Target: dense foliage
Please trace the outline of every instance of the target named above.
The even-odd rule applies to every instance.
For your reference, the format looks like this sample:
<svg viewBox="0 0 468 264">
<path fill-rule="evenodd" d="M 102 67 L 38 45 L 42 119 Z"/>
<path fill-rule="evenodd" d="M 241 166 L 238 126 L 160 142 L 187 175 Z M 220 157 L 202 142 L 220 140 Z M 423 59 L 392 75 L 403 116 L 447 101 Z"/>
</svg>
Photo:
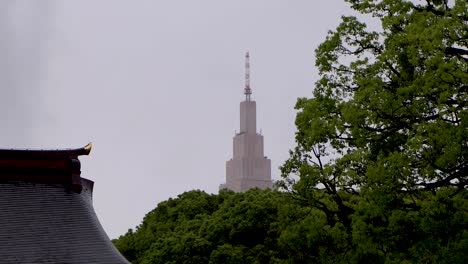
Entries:
<svg viewBox="0 0 468 264">
<path fill-rule="evenodd" d="M 468 148 L 468 2 L 464 0 L 446 1 L 348 0 L 354 9 L 381 21 L 382 31 L 371 31 L 355 17 L 345 17 L 335 32 L 330 32 L 316 52 L 316 64 L 321 76 L 310 99 L 299 99 L 296 106 L 298 112 L 296 123 L 298 130 L 296 137 L 297 145 L 282 168 L 283 186 L 312 207 L 318 209 L 326 215 L 327 221 L 323 228 L 339 228 L 343 232 L 340 238 L 347 247 L 337 248 L 333 252 L 354 262 L 463 263 L 468 262 L 467 200 L 468 168 L 467 158 Z"/>
<path fill-rule="evenodd" d="M 296 106 L 296 146 L 290 153 L 290 157 L 281 168 L 283 179 L 280 184 L 286 192 L 252 190 L 246 193 L 221 192 L 216 196 L 197 191 L 188 192 L 162 203 L 147 215 L 136 231 L 130 231 L 114 242 L 121 251 L 133 263 L 468 263 L 468 161 L 468 2 L 464 0 L 445 1 L 441 0 L 412 1 L 394 0 L 346 0 L 362 16 L 371 16 L 381 24 L 381 29 L 372 32 L 357 17 L 343 17 L 341 23 L 316 50 L 316 64 L 321 77 L 317 82 L 312 97 L 299 99 Z"/>
<path fill-rule="evenodd" d="M 184 193 L 173 199 L 160 203 L 154 210 L 148 213 L 136 231 L 131 230 L 113 242 L 125 257 L 133 263 L 280 263 L 280 260 L 291 258 L 289 249 L 292 244 L 289 239 L 299 240 L 301 231 L 294 228 L 283 238 L 281 234 L 283 230 L 289 230 L 289 223 L 295 223 L 301 218 L 307 215 L 311 209 L 300 208 L 283 193 L 272 191 L 251 190 L 245 193 L 234 193 L 230 191 L 222 191 L 217 195 L 210 195 L 200 191 L 192 191 Z"/>
</svg>

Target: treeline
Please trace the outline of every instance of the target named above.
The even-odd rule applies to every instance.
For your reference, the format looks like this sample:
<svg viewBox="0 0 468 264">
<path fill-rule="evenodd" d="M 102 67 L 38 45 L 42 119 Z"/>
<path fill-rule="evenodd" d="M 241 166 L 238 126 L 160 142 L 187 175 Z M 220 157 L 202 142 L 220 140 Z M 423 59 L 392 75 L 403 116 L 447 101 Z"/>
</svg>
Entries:
<svg viewBox="0 0 468 264">
<path fill-rule="evenodd" d="M 245 193 L 235 193 L 228 191 L 222 191 L 218 194 L 210 194 L 200 191 L 190 191 L 163 202 L 146 215 L 141 225 L 112 242 L 131 263 L 385 263 L 467 263 L 468 237 L 466 228 L 468 219 L 466 192 L 457 195 L 455 199 L 446 196 L 447 192 L 443 191 L 434 196 L 428 196 L 427 200 L 418 202 L 422 207 L 418 210 L 409 213 L 397 206 L 388 212 L 389 219 L 380 219 L 382 207 L 367 205 L 365 201 L 354 200 L 350 197 L 348 203 L 354 204 L 356 211 L 351 218 L 351 226 L 348 227 L 337 218 L 329 219 L 325 213 L 286 193 L 269 190 L 251 190 Z"/>
<path fill-rule="evenodd" d="M 292 257 L 300 260 L 301 256 L 289 250 L 288 234 L 281 235 L 293 221 L 297 222 L 297 214 L 305 214 L 296 203 L 291 201 L 285 194 L 275 191 L 251 190 L 245 193 L 236 193 L 224 190 L 217 194 L 208 194 L 198 190 L 184 193 L 175 198 L 161 203 L 152 211 L 146 215 L 141 225 L 134 231 L 130 230 L 114 242 L 117 247 L 127 259 L 134 263 L 272 263 Z"/>
</svg>

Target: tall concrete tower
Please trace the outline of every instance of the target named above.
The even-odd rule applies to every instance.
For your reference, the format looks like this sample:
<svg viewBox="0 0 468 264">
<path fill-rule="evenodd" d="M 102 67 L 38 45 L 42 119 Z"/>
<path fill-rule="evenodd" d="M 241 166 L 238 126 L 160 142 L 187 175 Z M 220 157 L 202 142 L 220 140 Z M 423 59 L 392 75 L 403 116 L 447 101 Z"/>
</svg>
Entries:
<svg viewBox="0 0 468 264">
<path fill-rule="evenodd" d="M 240 131 L 233 137 L 233 158 L 226 162 L 226 184 L 221 184 L 220 189 L 226 188 L 238 192 L 243 192 L 253 188 L 257 188 L 264 189 L 272 187 L 271 174 L 271 162 L 264 154 L 263 136 L 256 131 L 256 102 L 251 100 L 252 91 L 250 87 L 250 71 L 249 54 L 247 51 L 245 66 L 246 70 L 245 77 L 245 89 L 244 87 L 245 101 L 240 102 Z"/>
</svg>

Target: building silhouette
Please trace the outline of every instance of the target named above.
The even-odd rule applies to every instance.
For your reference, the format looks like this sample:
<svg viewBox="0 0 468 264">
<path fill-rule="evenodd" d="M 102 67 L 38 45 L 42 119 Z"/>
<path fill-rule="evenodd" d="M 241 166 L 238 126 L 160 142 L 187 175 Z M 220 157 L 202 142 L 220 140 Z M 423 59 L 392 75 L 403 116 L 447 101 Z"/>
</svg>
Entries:
<svg viewBox="0 0 468 264">
<path fill-rule="evenodd" d="M 264 154 L 264 146 L 263 135 L 257 133 L 256 124 L 256 102 L 251 99 L 252 91 L 250 85 L 250 71 L 249 54 L 247 51 L 246 56 L 246 82 L 244 90 L 245 100 L 240 103 L 240 129 L 233 139 L 233 157 L 226 162 L 226 184 L 221 184 L 220 189 L 229 189 L 238 192 L 243 192 L 253 188 L 257 188 L 264 189 L 272 187 L 271 174 L 271 162 Z"/>
<path fill-rule="evenodd" d="M 87 263 L 128 263 L 113 245 L 103 229 L 94 210 L 92 202 L 93 182 L 81 177 L 79 156 L 88 155 L 91 149 L 91 144 L 83 148 L 67 150 L 0 150 L 0 263 L 10 264 L 25 263 L 29 264 L 52 263 L 82 264 Z"/>
</svg>

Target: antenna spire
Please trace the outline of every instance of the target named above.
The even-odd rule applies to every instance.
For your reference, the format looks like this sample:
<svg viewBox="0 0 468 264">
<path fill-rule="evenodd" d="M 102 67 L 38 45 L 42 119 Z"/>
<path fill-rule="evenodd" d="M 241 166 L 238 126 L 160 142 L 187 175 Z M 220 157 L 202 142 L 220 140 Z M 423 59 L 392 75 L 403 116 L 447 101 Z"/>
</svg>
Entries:
<svg viewBox="0 0 468 264">
<path fill-rule="evenodd" d="M 245 57 L 245 84 L 244 93 L 246 96 L 246 101 L 250 101 L 250 97 L 252 92 L 250 86 L 250 64 L 249 60 L 250 56 L 249 55 L 249 51 L 247 51 Z"/>
</svg>

